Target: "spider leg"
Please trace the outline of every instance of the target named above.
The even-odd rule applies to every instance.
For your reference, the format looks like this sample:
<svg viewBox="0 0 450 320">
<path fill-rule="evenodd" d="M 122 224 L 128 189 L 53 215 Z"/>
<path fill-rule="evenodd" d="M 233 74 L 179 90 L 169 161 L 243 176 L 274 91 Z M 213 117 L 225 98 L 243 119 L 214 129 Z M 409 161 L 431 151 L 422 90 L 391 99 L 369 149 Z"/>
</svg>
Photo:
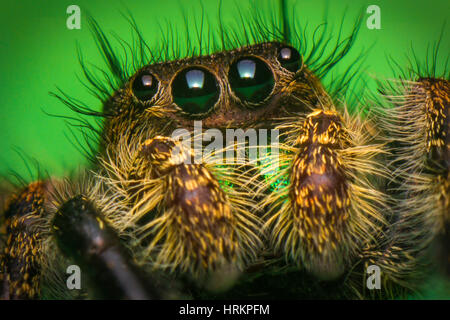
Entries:
<svg viewBox="0 0 450 320">
<path fill-rule="evenodd" d="M 279 192 L 270 194 L 265 200 L 270 209 L 265 226 L 274 248 L 283 253 L 287 261 L 311 273 L 320 279 L 327 280 L 338 279 L 348 271 L 358 256 L 360 248 L 378 233 L 385 220 L 382 208 L 386 207 L 384 196 L 371 181 L 370 178 L 383 176 L 384 172 L 374 159 L 383 152 L 382 145 L 372 143 L 367 133 L 367 123 L 346 113 L 342 115 L 332 108 L 329 110 L 316 110 L 299 120 L 293 122 L 289 129 L 291 133 L 286 142 L 290 153 L 286 153 L 286 159 L 279 162 L 288 164 L 282 175 L 289 177 L 288 187 Z"/>
<path fill-rule="evenodd" d="M 40 278 L 41 266 L 39 260 L 41 248 L 42 220 L 44 213 L 43 204 L 45 200 L 45 182 L 35 182 L 30 184 L 17 194 L 13 196 L 8 200 L 8 204 L 4 213 L 5 222 L 4 224 L 7 238 L 3 251 L 0 256 L 0 299 L 37 299 L 40 295 Z"/>
<path fill-rule="evenodd" d="M 392 173 L 391 192 L 395 198 L 394 209 L 395 215 L 391 228 L 385 232 L 378 244 L 364 248 L 363 257 L 368 263 L 380 266 L 383 273 L 386 285 L 399 283 L 406 288 L 417 289 L 430 272 L 430 262 L 436 260 L 432 248 L 441 246 L 441 258 L 448 267 L 449 261 L 448 240 L 450 213 L 450 118 L 449 110 L 450 100 L 450 85 L 448 80 L 433 78 L 420 78 L 416 81 L 397 80 L 398 86 L 392 86 L 393 92 L 384 95 L 391 107 L 388 113 L 381 110 L 382 116 L 380 121 L 385 132 L 386 140 L 390 143 L 392 156 L 389 166 Z M 439 244 L 441 238 L 445 243 Z"/>
<path fill-rule="evenodd" d="M 226 190 L 220 184 L 214 170 L 215 166 L 204 163 L 193 163 L 193 151 L 169 137 L 158 136 L 145 141 L 142 147 L 141 153 L 143 160 L 151 166 L 151 178 L 158 182 L 158 186 L 162 186 L 160 195 L 158 196 L 157 213 L 152 220 L 145 222 L 141 227 L 143 231 L 143 240 L 147 240 L 147 247 L 144 259 L 155 258 L 155 266 L 164 267 L 189 273 L 197 279 L 216 271 L 242 269 L 247 259 L 252 260 L 256 248 L 260 245 L 257 233 L 257 221 L 255 217 L 238 203 L 236 199 L 243 194 L 233 195 L 233 190 Z M 234 180 L 227 172 L 226 181 L 232 181 L 235 186 L 244 182 Z M 147 215 L 150 210 L 144 206 L 135 210 Z M 149 198 L 144 205 L 155 202 Z M 134 217 L 140 215 L 135 213 Z"/>
<path fill-rule="evenodd" d="M 90 201 L 81 195 L 73 198 L 63 204 L 53 219 L 53 229 L 58 245 L 64 254 L 77 262 L 82 270 L 86 270 L 91 281 L 96 298 L 109 299 L 159 299 L 159 294 L 157 290 L 132 262 L 132 258 L 122 246 L 117 235 Z"/>
</svg>

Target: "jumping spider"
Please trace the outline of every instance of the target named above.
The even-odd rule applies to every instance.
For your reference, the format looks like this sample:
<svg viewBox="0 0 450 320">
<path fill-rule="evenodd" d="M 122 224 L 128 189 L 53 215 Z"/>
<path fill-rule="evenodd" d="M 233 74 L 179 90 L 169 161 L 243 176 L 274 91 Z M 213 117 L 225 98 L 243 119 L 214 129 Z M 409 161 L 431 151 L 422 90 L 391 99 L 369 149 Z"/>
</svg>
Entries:
<svg viewBox="0 0 450 320">
<path fill-rule="evenodd" d="M 401 296 L 415 287 L 425 271 L 431 245 L 437 236 L 449 231 L 449 79 L 430 75 L 394 83 L 392 94 L 383 89 L 382 97 L 394 107 L 388 111 L 380 107 L 372 114 L 352 114 L 322 86 L 320 77 L 346 53 L 352 44 L 354 34 L 321 65 L 313 64 L 313 58 L 285 37 L 272 34 L 255 44 L 245 43 L 234 49 L 169 61 L 145 63 L 130 76 L 122 69 L 105 36 L 94 22 L 94 30 L 114 78 L 123 80 L 120 86 L 104 99 L 102 112 L 89 111 L 69 97 L 59 97 L 70 107 L 81 113 L 102 117 L 103 121 L 93 167 L 78 177 L 61 180 L 50 178 L 31 183 L 9 198 L 4 213 L 5 243 L 1 246 L 0 295 L 4 299 L 69 298 L 128 298 L 132 299 L 198 297 L 389 297 Z M 214 129 L 223 134 L 229 129 L 276 129 L 280 134 L 276 158 L 272 149 L 256 161 L 240 163 L 194 162 L 195 151 L 171 136 L 175 130 L 182 128 L 192 134 L 195 121 L 201 121 L 204 129 Z M 66 289 L 65 269 L 75 263 L 89 277 L 78 292 Z M 366 289 L 367 268 L 371 264 L 381 269 L 382 290 L 371 291 Z M 86 71 L 87 78 L 100 92 L 108 90 Z M 253 33 L 264 32 L 264 28 L 254 27 Z M 238 148 L 234 139 L 231 149 Z"/>
</svg>

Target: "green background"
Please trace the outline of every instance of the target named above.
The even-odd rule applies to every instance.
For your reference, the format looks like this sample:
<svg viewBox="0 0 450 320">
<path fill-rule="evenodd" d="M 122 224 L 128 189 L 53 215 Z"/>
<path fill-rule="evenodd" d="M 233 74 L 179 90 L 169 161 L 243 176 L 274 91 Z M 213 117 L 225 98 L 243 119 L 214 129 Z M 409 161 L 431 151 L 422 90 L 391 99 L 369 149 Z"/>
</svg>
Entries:
<svg viewBox="0 0 450 320">
<path fill-rule="evenodd" d="M 217 25 L 218 2 L 210 0 L 180 1 L 167 0 L 129 1 L 98 1 L 92 0 L 74 1 L 34 1 L 30 0 L 10 1 L 1 0 L 0 10 L 0 176 L 14 171 L 29 180 L 29 176 L 22 156 L 38 160 L 41 169 L 53 175 L 64 175 L 86 162 L 69 140 L 71 133 L 63 119 L 46 115 L 46 113 L 73 116 L 73 112 L 47 93 L 59 88 L 85 102 L 95 109 L 100 109 L 101 103 L 90 95 L 78 79 L 82 77 L 76 50 L 78 43 L 86 60 L 102 66 L 101 61 L 87 23 L 87 12 L 93 16 L 107 33 L 113 32 L 124 39 L 131 39 L 130 25 L 121 14 L 130 10 L 144 34 L 147 41 L 156 46 L 163 39 L 158 25 L 168 23 L 180 32 L 184 32 L 183 15 L 187 16 L 189 23 L 200 19 L 201 5 L 212 26 Z M 418 56 L 425 56 L 427 46 L 437 40 L 450 10 L 450 1 L 373 0 L 363 1 L 348 0 L 332 1 L 305 0 L 301 1 L 288 1 L 289 10 L 293 9 L 295 18 L 314 27 L 322 22 L 324 8 L 328 6 L 330 25 L 337 25 L 346 11 L 346 27 L 353 24 L 358 13 L 364 12 L 369 5 L 376 4 L 381 8 L 381 30 L 369 30 L 364 23 L 351 55 L 355 57 L 362 49 L 370 49 L 365 55 L 365 75 L 369 80 L 369 86 L 373 89 L 371 77 L 390 78 L 393 74 L 385 56 L 390 55 L 402 63 L 406 63 L 405 56 L 412 44 Z M 250 3 L 259 10 L 267 10 L 267 1 L 251 1 L 245 0 L 233 1 L 223 0 L 221 13 L 224 25 L 233 24 L 241 11 L 244 17 Z M 66 7 L 76 3 L 81 9 L 81 30 L 69 30 L 66 26 Z M 445 57 L 450 51 L 450 23 L 446 23 L 440 51 Z M 349 58 L 342 62 L 338 70 L 344 70 L 353 59 Z"/>
</svg>

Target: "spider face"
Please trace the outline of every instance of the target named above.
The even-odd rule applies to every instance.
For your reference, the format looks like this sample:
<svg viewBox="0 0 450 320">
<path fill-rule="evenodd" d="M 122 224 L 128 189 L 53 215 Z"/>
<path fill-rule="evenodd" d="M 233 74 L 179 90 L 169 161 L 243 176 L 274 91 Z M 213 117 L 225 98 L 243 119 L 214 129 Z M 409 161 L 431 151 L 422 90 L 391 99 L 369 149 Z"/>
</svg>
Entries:
<svg viewBox="0 0 450 320">
<path fill-rule="evenodd" d="M 281 130 L 286 135 L 282 141 L 297 138 L 296 133 L 278 126 L 281 118 L 290 119 L 296 123 L 308 112 L 323 105 L 333 108 L 330 100 L 316 76 L 304 64 L 297 49 L 278 42 L 268 42 L 205 56 L 150 65 L 140 69 L 104 105 L 104 112 L 111 114 L 106 120 L 102 140 L 104 150 L 101 163 L 107 177 L 107 190 L 114 184 L 117 192 L 127 195 L 121 204 L 128 213 L 124 213 L 117 226 L 130 228 L 141 243 L 149 244 L 140 254 L 142 259 L 153 259 L 156 251 L 158 265 L 166 265 L 175 270 L 190 270 L 195 274 L 215 270 L 218 266 L 230 263 L 241 271 L 257 256 L 265 236 L 261 229 L 263 222 L 262 217 L 269 208 L 256 208 L 255 201 L 262 200 L 269 191 L 264 189 L 265 185 L 261 180 L 264 174 L 255 163 L 245 167 L 233 166 L 227 163 L 186 166 L 183 162 L 194 157 L 194 151 L 182 147 L 169 138 L 174 130 L 185 128 L 192 132 L 195 121 L 202 121 L 203 128 L 225 132 L 228 128 L 253 129 L 264 128 Z M 333 110 L 326 115 L 317 114 L 319 124 L 326 132 L 330 121 L 334 124 L 341 121 Z M 156 192 L 143 186 L 156 180 L 171 192 Z M 322 171 L 322 180 L 335 179 Z M 178 251 L 173 249 L 173 242 L 181 243 Z M 168 247 L 162 250 L 156 249 L 160 245 Z M 220 250 L 210 252 L 216 245 Z M 254 147 L 268 147 L 264 143 Z M 223 187 L 223 182 L 232 188 Z M 287 162 L 284 167 L 292 167 Z M 289 150 L 290 144 L 283 147 Z"/>
<path fill-rule="evenodd" d="M 232 268 L 242 272 L 265 252 L 273 251 L 293 265 L 304 268 L 319 278 L 332 279 L 340 277 L 356 258 L 358 247 L 363 245 L 365 235 L 375 235 L 386 222 L 380 210 L 385 204 L 382 195 L 368 179 L 384 171 L 370 160 L 382 152 L 380 145 L 372 144 L 369 136 L 364 132 L 367 124 L 347 115 L 340 116 L 318 79 L 303 62 L 298 50 L 279 42 L 269 42 L 204 56 L 151 65 L 140 69 L 105 104 L 104 111 L 113 115 L 107 118 L 102 138 L 104 150 L 100 158 L 100 175 L 105 182 L 104 189 L 123 195 L 123 199 L 112 200 L 120 210 L 106 214 L 117 228 L 130 233 L 129 238 L 137 238 L 136 259 L 154 267 L 190 273 L 195 276 Z M 194 122 L 200 119 L 205 129 L 215 129 L 223 132 L 230 128 L 260 128 L 275 129 L 281 132 L 281 166 L 274 169 L 277 173 L 269 174 L 262 163 L 269 165 L 278 158 L 270 157 L 242 166 L 225 163 L 185 163 L 196 155 L 194 151 L 170 138 L 173 131 L 183 127 L 193 132 Z M 288 187 L 273 189 L 280 182 Z M 262 144 L 253 147 L 269 147 Z"/>
</svg>

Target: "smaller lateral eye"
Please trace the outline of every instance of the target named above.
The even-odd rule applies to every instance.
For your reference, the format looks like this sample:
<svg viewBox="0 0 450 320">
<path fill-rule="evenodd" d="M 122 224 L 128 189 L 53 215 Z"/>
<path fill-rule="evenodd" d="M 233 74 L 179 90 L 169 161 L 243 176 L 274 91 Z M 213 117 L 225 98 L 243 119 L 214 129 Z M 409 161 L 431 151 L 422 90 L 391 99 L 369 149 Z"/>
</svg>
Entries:
<svg viewBox="0 0 450 320">
<path fill-rule="evenodd" d="M 278 54 L 278 61 L 280 62 L 281 66 L 288 70 L 292 72 L 296 72 L 300 67 L 301 61 L 301 57 L 298 51 L 292 47 L 286 46 L 282 48 L 281 48 Z"/>
<path fill-rule="evenodd" d="M 142 72 L 136 76 L 133 82 L 132 87 L 133 93 L 139 100 L 143 101 L 147 101 L 151 99 L 155 95 L 158 90 L 158 81 L 153 75 L 148 72 Z"/>
</svg>

